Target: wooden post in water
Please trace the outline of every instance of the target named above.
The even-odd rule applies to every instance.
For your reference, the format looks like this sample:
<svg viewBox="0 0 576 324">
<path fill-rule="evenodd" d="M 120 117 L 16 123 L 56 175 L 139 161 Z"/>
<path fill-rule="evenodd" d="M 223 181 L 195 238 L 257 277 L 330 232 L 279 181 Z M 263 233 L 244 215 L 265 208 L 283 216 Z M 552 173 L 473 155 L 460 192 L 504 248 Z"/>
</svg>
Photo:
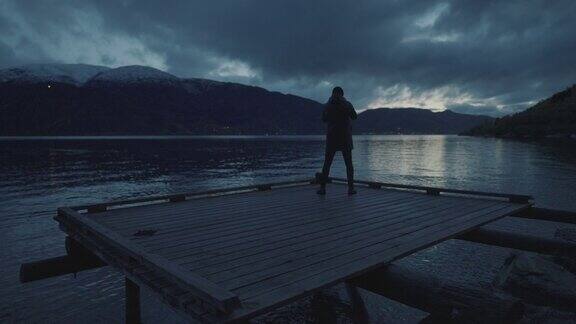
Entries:
<svg viewBox="0 0 576 324">
<path fill-rule="evenodd" d="M 125 320 L 126 324 L 140 324 L 141 322 L 140 294 L 140 289 L 138 285 L 127 277 L 125 277 Z"/>
<path fill-rule="evenodd" d="M 353 323 L 369 323 L 369 315 L 364 302 L 356 286 L 349 282 L 346 282 L 345 286 L 351 303 L 352 309 L 352 317 Z"/>
</svg>

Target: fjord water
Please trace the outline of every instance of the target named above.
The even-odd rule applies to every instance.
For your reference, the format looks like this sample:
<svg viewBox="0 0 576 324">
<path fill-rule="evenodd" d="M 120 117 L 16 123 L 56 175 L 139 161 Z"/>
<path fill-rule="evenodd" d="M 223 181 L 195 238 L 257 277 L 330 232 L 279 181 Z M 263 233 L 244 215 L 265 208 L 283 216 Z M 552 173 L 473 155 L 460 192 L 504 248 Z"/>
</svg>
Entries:
<svg viewBox="0 0 576 324">
<path fill-rule="evenodd" d="M 64 254 L 64 235 L 52 219 L 57 207 L 170 193 L 185 192 L 311 177 L 321 168 L 323 156 L 323 136 L 274 136 L 260 137 L 238 136 L 234 137 L 180 137 L 0 138 L 0 322 L 121 322 L 123 314 L 123 277 L 112 269 L 103 268 L 27 284 L 18 283 L 18 264 Z M 356 178 L 398 183 L 534 195 L 538 206 L 576 211 L 576 142 L 531 143 L 494 139 L 448 136 L 357 136 L 355 140 L 354 158 Z M 399 262 L 442 277 L 472 285 L 487 285 L 510 251 L 450 240 Z M 365 293 L 373 322 L 415 322 L 425 314 Z M 489 226 L 547 236 L 552 235 L 559 225 L 539 221 L 506 219 Z M 180 318 L 145 292 L 143 313 L 146 322 L 175 322 Z M 305 306 L 285 308 L 271 317 L 300 320 L 307 318 Z M 344 177 L 345 173 L 341 156 L 336 156 L 332 175 Z"/>
</svg>

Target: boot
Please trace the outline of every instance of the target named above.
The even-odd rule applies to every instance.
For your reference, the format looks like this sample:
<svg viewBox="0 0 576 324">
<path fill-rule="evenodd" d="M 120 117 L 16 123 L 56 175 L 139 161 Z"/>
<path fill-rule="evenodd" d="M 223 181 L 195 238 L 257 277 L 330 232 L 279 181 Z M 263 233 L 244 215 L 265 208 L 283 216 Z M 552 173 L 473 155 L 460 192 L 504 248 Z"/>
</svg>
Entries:
<svg viewBox="0 0 576 324">
<path fill-rule="evenodd" d="M 316 191 L 318 195 L 325 195 L 326 193 L 326 178 L 323 173 L 316 173 L 316 180 L 320 185 L 320 189 Z"/>
<path fill-rule="evenodd" d="M 348 195 L 353 195 L 357 193 L 357 192 L 354 188 L 354 186 L 349 186 L 348 189 Z"/>
<path fill-rule="evenodd" d="M 353 180 L 348 180 L 348 195 L 353 195 L 357 193 L 357 192 L 354 188 L 354 184 Z"/>
</svg>

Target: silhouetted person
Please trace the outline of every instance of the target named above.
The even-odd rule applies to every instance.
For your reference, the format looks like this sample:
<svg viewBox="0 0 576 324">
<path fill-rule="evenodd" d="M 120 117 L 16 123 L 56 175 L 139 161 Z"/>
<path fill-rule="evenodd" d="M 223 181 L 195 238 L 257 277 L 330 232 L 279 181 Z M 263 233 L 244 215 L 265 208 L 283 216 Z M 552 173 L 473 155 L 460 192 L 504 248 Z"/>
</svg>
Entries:
<svg viewBox="0 0 576 324">
<path fill-rule="evenodd" d="M 325 158 L 320 181 L 321 187 L 317 193 L 323 195 L 326 193 L 326 182 L 329 176 L 331 166 L 334 156 L 337 151 L 341 151 L 346 165 L 348 185 L 348 194 L 355 194 L 353 178 L 354 174 L 352 159 L 352 153 L 353 145 L 351 127 L 351 120 L 356 119 L 357 115 L 352 104 L 345 99 L 342 87 L 335 87 L 332 91 L 332 95 L 325 105 L 323 112 L 322 119 L 327 125 Z"/>
</svg>

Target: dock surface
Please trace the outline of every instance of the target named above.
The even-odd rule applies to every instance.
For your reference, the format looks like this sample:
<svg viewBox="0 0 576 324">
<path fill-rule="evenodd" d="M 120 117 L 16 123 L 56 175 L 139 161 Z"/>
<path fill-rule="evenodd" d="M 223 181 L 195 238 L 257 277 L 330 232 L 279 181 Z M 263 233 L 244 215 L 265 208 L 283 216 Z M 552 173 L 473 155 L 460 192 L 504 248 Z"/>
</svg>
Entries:
<svg viewBox="0 0 576 324">
<path fill-rule="evenodd" d="M 358 186 L 358 195 L 348 196 L 344 184 L 329 184 L 326 197 L 315 194 L 316 186 L 300 184 L 260 191 L 251 191 L 115 209 L 89 213 L 63 208 L 56 218 L 66 232 L 106 261 L 158 294 L 167 303 L 191 317 L 209 322 L 224 322 L 250 318 L 323 288 L 339 283 L 528 207 L 528 203 L 515 203 L 494 199 L 428 194 L 410 191 Z"/>
</svg>

